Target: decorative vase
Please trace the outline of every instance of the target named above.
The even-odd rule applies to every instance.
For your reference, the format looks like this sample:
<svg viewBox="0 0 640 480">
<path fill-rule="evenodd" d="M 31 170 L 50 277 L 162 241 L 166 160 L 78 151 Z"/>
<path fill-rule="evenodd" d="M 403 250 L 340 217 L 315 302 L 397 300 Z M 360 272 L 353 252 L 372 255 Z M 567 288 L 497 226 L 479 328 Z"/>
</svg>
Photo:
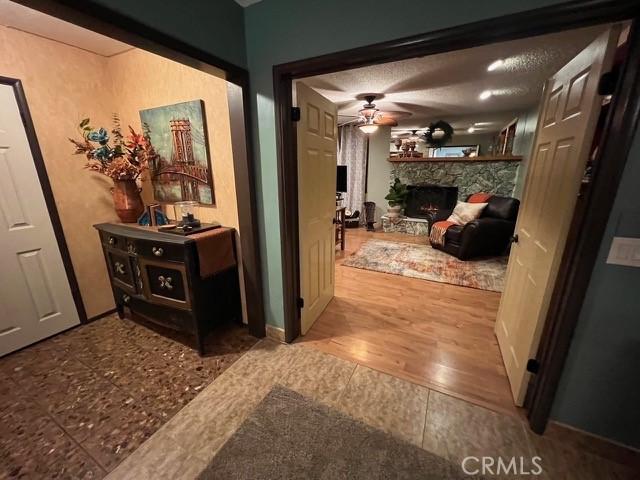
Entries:
<svg viewBox="0 0 640 480">
<path fill-rule="evenodd" d="M 389 206 L 387 210 L 387 217 L 392 223 L 396 223 L 400 220 L 402 208 L 402 206 L 398 205 L 394 205 L 396 206 Z"/>
<path fill-rule="evenodd" d="M 130 179 L 124 180 L 114 180 L 114 186 L 111 190 L 113 197 L 115 210 L 122 223 L 136 223 L 138 219 L 144 210 L 144 205 L 140 193 L 141 189 L 138 188 L 135 180 Z"/>
</svg>

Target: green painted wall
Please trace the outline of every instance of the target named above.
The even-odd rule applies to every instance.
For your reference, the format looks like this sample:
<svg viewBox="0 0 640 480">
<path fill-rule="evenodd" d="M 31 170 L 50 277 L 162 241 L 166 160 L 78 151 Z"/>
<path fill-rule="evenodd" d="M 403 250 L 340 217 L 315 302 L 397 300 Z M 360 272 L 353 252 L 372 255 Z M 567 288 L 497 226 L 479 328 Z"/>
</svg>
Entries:
<svg viewBox="0 0 640 480">
<path fill-rule="evenodd" d="M 272 72 L 273 65 L 435 30 L 561 2 L 552 0 L 494 0 L 490 2 L 481 2 L 474 0 L 460 0 L 447 4 L 434 0 L 418 2 L 407 0 L 326 0 L 322 2 L 293 0 L 264 0 L 245 9 L 245 23 L 248 65 L 250 70 L 255 126 L 254 132 L 257 149 L 256 164 L 260 204 L 259 210 L 267 322 L 276 326 L 283 327 L 283 307 L 280 233 Z"/>
<path fill-rule="evenodd" d="M 244 9 L 233 0 L 210 0 L 206 1 L 192 0 L 182 0 L 178 2 L 147 0 L 90 0 L 90 3 L 101 5 L 133 18 L 147 25 L 219 57 L 238 66 L 246 67 L 246 56 L 244 22 Z"/>
<path fill-rule="evenodd" d="M 595 267 L 553 408 L 552 417 L 558 420 L 604 437 L 614 439 L 624 444 L 640 448 L 640 326 L 640 268 L 607 264 L 606 259 L 614 236 L 640 238 L 640 201 L 637 196 L 640 183 L 640 133 L 636 132 L 634 142 L 608 223 Z"/>
</svg>

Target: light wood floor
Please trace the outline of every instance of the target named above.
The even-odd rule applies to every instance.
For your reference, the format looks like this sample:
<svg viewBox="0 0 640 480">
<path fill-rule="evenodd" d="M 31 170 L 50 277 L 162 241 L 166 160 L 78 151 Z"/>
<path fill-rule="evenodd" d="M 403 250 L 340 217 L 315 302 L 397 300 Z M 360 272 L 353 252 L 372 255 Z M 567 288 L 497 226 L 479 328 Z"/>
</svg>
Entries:
<svg viewBox="0 0 640 480">
<path fill-rule="evenodd" d="M 347 230 L 345 252 L 336 251 L 336 282 L 335 297 L 307 334 L 298 341 L 325 352 L 465 400 L 496 410 L 521 416 L 520 410 L 514 406 L 504 367 L 493 331 L 500 298 L 499 293 L 342 266 L 342 261 L 370 238 L 379 238 L 392 241 L 424 243 L 424 237 L 378 232 L 367 232 L 363 229 Z"/>
</svg>

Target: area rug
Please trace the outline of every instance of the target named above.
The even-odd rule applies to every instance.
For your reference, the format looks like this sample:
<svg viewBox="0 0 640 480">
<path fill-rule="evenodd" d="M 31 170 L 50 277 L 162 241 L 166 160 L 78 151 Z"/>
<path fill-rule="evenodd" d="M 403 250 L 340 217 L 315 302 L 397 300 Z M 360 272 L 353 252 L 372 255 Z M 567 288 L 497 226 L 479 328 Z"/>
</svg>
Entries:
<svg viewBox="0 0 640 480">
<path fill-rule="evenodd" d="M 329 480 L 344 479 L 419 479 L 423 480 L 462 479 L 478 478 L 463 474 L 458 466 L 444 459 L 358 421 L 333 409 L 313 401 L 281 386 L 275 386 L 225 444 L 198 478 L 202 480 L 225 479 L 325 479 Z"/>
<path fill-rule="evenodd" d="M 373 239 L 363 244 L 360 249 L 343 261 L 341 265 L 381 272 L 480 289 L 499 292 L 503 292 L 508 257 L 495 257 L 462 261 L 448 254 L 433 248 L 429 245 L 414 244 Z"/>
</svg>

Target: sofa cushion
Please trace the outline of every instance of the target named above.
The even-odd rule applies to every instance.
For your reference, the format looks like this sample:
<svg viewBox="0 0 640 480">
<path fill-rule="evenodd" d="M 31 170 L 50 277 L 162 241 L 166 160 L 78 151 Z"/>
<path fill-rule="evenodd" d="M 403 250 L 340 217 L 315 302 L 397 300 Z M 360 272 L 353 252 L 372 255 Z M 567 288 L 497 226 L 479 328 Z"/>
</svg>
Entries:
<svg viewBox="0 0 640 480">
<path fill-rule="evenodd" d="M 487 206 L 483 211 L 481 217 L 497 218 L 499 219 L 515 221 L 517 216 L 519 205 L 519 200 L 511 197 L 506 197 L 494 195 L 489 200 Z"/>
<path fill-rule="evenodd" d="M 458 201 L 451 215 L 447 220 L 458 225 L 463 225 L 480 217 L 483 211 L 488 204 L 486 203 L 470 203 Z"/>
</svg>

